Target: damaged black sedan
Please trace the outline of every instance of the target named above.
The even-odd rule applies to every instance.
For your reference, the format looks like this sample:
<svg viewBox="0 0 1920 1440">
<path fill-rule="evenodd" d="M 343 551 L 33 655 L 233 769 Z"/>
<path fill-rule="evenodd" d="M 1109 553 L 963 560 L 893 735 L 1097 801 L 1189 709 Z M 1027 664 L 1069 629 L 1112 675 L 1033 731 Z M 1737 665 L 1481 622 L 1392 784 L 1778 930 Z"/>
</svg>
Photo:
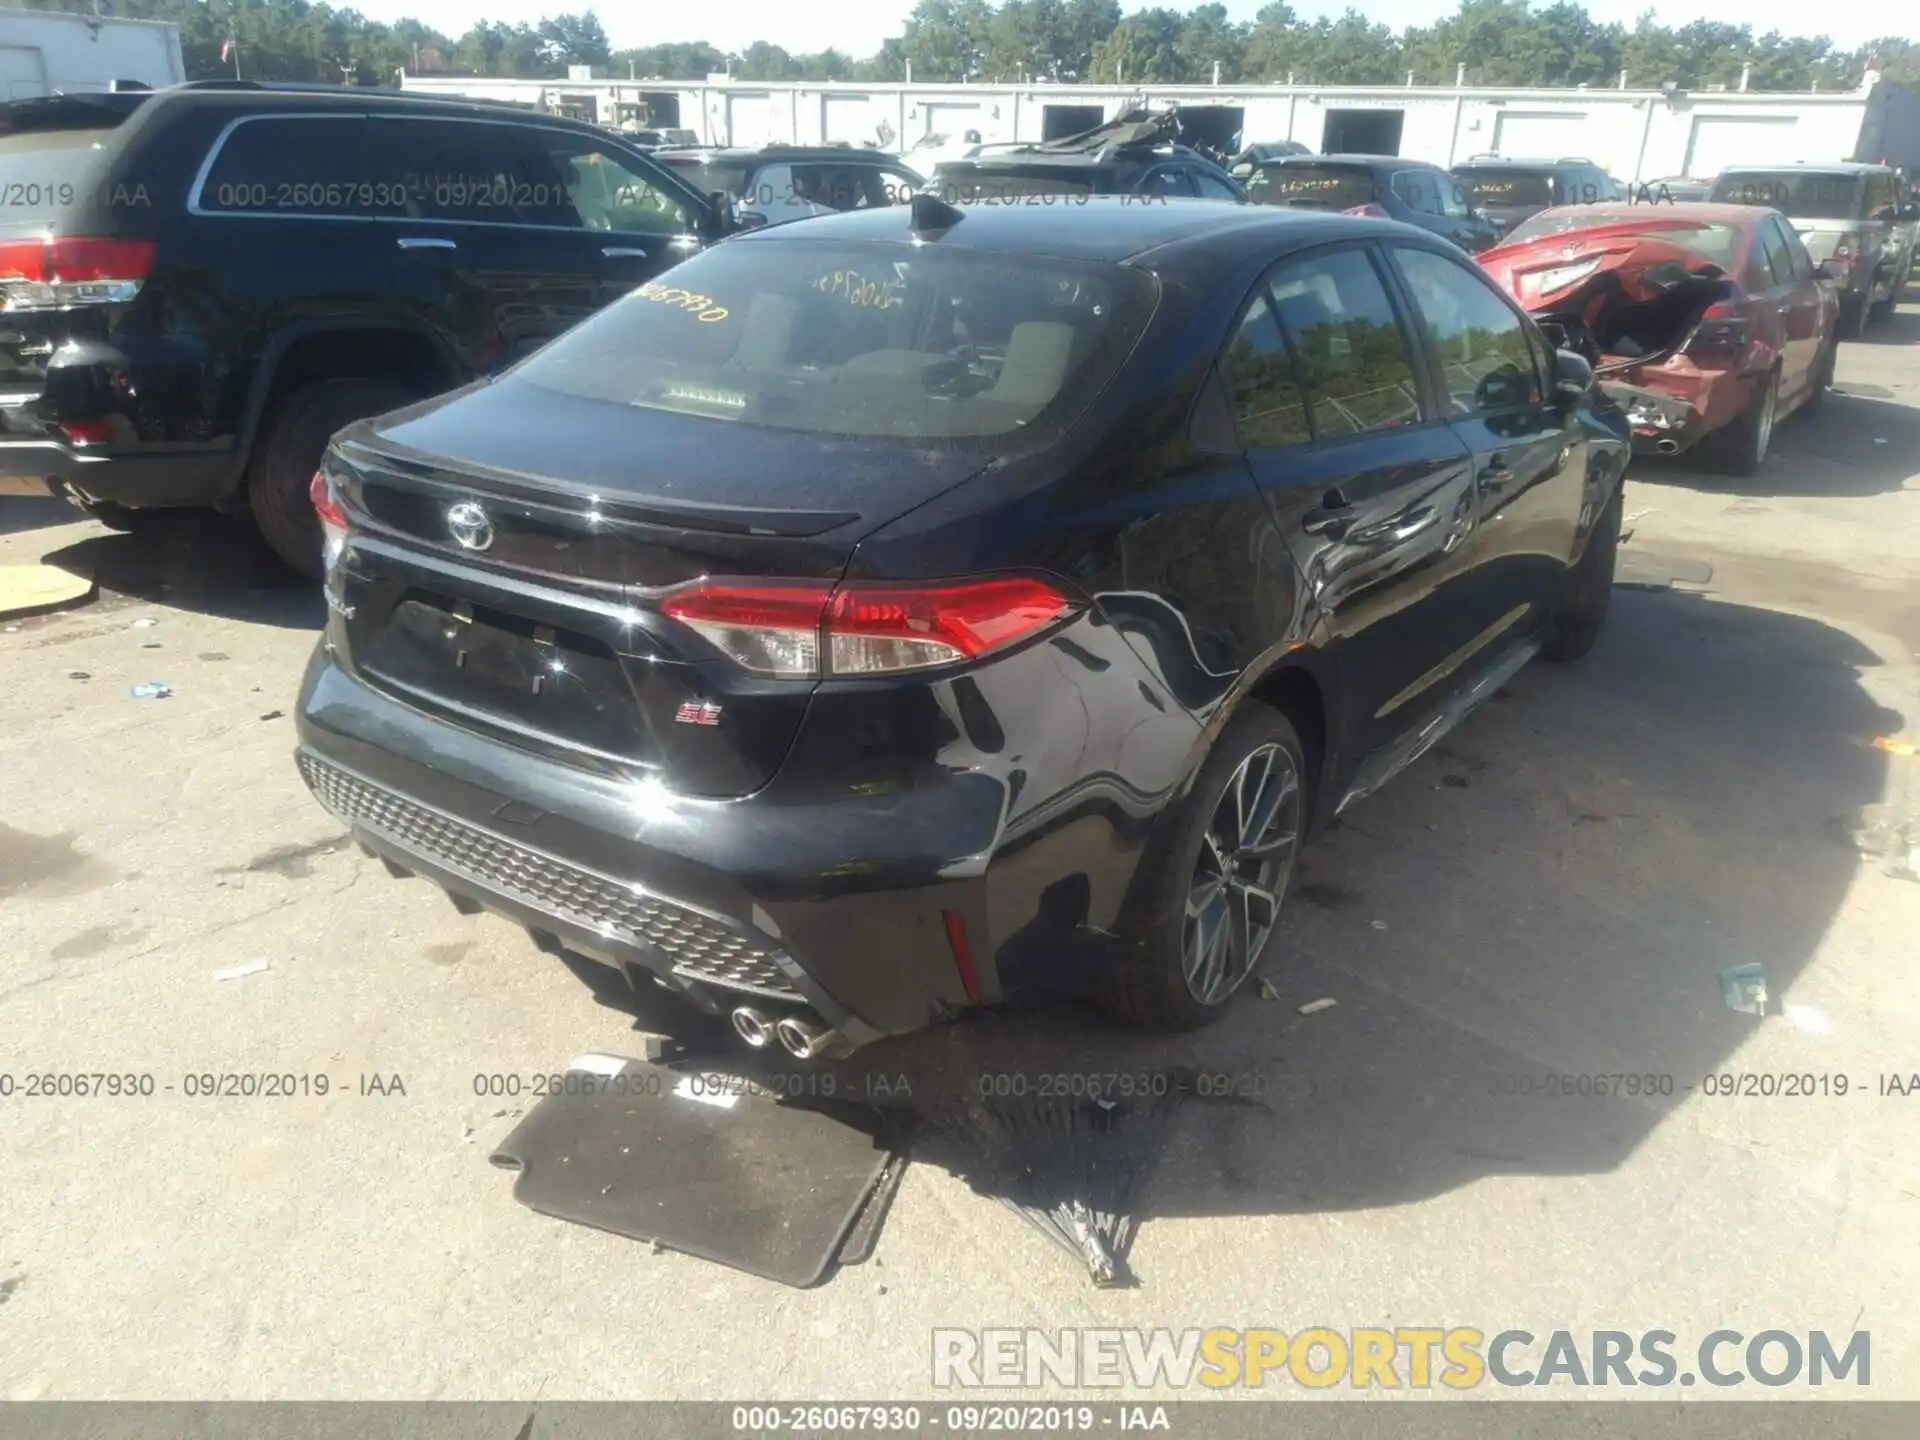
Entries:
<svg viewBox="0 0 1920 1440">
<path fill-rule="evenodd" d="M 327 625 L 300 692 L 298 765 L 310 789 L 372 852 L 565 946 L 729 1016 L 745 1041 L 817 1056 L 993 1004 L 1093 994 L 1133 1021 L 1174 1028 L 1215 1019 L 1268 957 L 1298 850 L 1313 829 L 1422 753 L 1532 655 L 1571 660 L 1593 646 L 1605 615 L 1620 524 L 1624 426 L 1594 412 L 1589 365 L 1550 348 L 1527 316 L 1445 241 L 1390 221 L 1191 202 L 956 208 L 924 195 L 911 204 L 746 234 L 688 260 L 500 376 L 342 431 L 313 486 L 328 541 Z"/>
</svg>

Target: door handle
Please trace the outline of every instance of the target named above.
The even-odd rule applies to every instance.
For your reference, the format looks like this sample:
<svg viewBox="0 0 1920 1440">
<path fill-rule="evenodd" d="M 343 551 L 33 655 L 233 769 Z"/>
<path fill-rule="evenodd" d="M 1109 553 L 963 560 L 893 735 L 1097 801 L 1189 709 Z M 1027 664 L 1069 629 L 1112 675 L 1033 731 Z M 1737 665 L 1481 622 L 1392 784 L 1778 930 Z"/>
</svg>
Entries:
<svg viewBox="0 0 1920 1440">
<path fill-rule="evenodd" d="M 600 252 L 603 257 L 610 258 L 628 258 L 647 259 L 649 254 L 648 250 L 637 248 L 609 247 L 603 247 Z"/>
<path fill-rule="evenodd" d="M 396 242 L 401 250 L 431 249 L 454 250 L 458 249 L 457 242 L 450 239 L 435 237 L 402 237 Z"/>
<path fill-rule="evenodd" d="M 1321 505 L 1309 510 L 1302 518 L 1302 528 L 1307 534 L 1321 536 L 1335 540 L 1342 538 L 1352 526 L 1355 517 L 1350 503 L 1337 489 L 1328 491 L 1323 497 Z"/>
<path fill-rule="evenodd" d="M 1497 493 L 1505 488 L 1506 484 L 1511 480 L 1513 474 L 1503 453 L 1492 454 L 1479 472 L 1477 479 L 1480 487 L 1483 491 Z"/>
<path fill-rule="evenodd" d="M 1387 543 L 1400 543 L 1410 539 L 1429 528 L 1438 520 L 1439 512 L 1435 506 L 1423 505 L 1402 516 L 1353 530 L 1349 538 L 1356 543 L 1364 544 Z"/>
</svg>

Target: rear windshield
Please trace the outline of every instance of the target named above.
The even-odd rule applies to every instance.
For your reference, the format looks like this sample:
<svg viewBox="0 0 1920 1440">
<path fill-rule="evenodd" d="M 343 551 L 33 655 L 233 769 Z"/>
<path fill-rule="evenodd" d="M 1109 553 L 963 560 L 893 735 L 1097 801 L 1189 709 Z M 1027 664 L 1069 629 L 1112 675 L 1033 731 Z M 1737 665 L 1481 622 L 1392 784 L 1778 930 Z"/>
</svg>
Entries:
<svg viewBox="0 0 1920 1440">
<path fill-rule="evenodd" d="M 515 369 L 515 378 L 564 394 L 768 429 L 985 449 L 1026 448 L 1063 431 L 1123 365 L 1153 309 L 1155 287 L 1146 273 L 1125 267 L 901 245 L 860 245 L 782 237 L 727 242 L 702 252 L 568 332 Z"/>
<path fill-rule="evenodd" d="M 982 168 L 964 163 L 939 166 L 928 188 L 950 204 L 991 203 L 1013 198 L 1095 194 L 1092 174 L 1072 175 L 1045 167 L 1000 167 Z"/>
<path fill-rule="evenodd" d="M 1342 210 L 1373 203 L 1376 186 L 1370 171 L 1351 167 L 1294 165 L 1266 165 L 1257 167 L 1245 183 L 1250 199 L 1257 203 L 1286 205 L 1299 208 Z"/>
<path fill-rule="evenodd" d="M 745 164 L 713 162 L 701 156 L 656 153 L 653 158 L 672 169 L 705 196 L 720 192 L 737 198 L 741 197 L 748 177 L 748 170 Z"/>
<path fill-rule="evenodd" d="M 1536 171 L 1487 169 L 1455 171 L 1458 181 L 1475 205 L 1480 207 L 1533 206 L 1545 207 L 1555 203 L 1551 177 Z"/>
<path fill-rule="evenodd" d="M 1712 197 L 1716 202 L 1770 207 L 1794 218 L 1819 219 L 1853 219 L 1859 214 L 1862 188 L 1858 176 L 1800 171 L 1747 171 L 1722 176 L 1716 185 Z"/>
<path fill-rule="evenodd" d="M 1681 222 L 1651 212 L 1647 205 L 1618 208 L 1582 206 L 1577 209 L 1560 209 L 1538 213 L 1515 227 L 1504 243 L 1509 245 L 1569 231 L 1646 221 L 1650 227 L 1639 235 L 1643 238 L 1665 241 L 1696 252 L 1731 273 L 1737 268 L 1735 262 L 1742 248 L 1740 232 L 1726 223 L 1688 222 L 1684 228 L 1667 228 Z"/>
<path fill-rule="evenodd" d="M 101 167 L 101 144 L 112 132 L 108 129 L 30 131 L 19 133 L 0 133 L 0 234 L 40 230 L 55 223 L 93 194 Z"/>
</svg>

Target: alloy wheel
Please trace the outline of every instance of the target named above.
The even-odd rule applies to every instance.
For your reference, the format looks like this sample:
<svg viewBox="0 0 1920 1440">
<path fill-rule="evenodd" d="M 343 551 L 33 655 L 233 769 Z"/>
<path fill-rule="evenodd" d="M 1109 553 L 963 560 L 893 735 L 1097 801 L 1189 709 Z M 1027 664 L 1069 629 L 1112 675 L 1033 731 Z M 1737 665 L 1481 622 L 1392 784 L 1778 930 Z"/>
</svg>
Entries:
<svg viewBox="0 0 1920 1440">
<path fill-rule="evenodd" d="M 1255 749 L 1238 765 L 1210 815 L 1188 890 L 1182 936 L 1183 971 L 1189 994 L 1203 1006 L 1224 1003 L 1246 979 L 1274 928 L 1297 851 L 1302 812 L 1302 778 L 1289 750 L 1270 742 Z"/>
</svg>

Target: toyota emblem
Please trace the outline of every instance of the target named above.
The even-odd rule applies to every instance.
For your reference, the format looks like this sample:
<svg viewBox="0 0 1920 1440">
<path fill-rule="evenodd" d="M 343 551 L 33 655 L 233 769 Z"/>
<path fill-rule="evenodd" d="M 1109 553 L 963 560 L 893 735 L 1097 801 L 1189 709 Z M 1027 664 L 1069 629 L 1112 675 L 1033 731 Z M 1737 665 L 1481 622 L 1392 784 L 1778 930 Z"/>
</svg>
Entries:
<svg viewBox="0 0 1920 1440">
<path fill-rule="evenodd" d="M 462 502 L 450 507 L 445 516 L 450 535 L 462 548 L 472 551 L 486 551 L 495 539 L 492 523 L 483 508 L 478 503 Z"/>
</svg>

